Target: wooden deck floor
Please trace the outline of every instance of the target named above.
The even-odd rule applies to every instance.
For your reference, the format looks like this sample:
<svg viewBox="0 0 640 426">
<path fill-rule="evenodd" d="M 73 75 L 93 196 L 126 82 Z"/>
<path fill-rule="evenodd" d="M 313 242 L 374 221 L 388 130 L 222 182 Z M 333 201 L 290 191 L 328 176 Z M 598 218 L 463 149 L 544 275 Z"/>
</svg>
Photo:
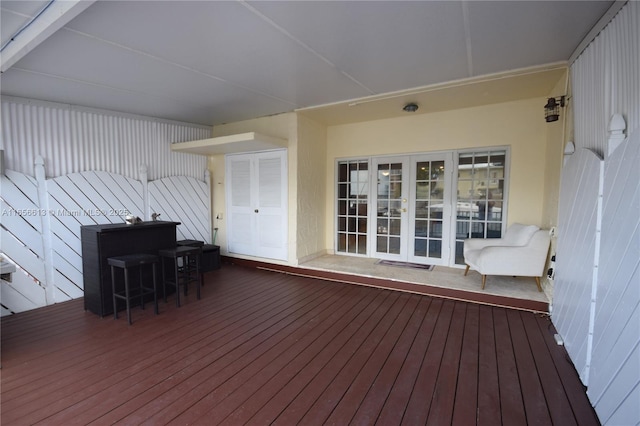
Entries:
<svg viewBox="0 0 640 426">
<path fill-rule="evenodd" d="M 179 309 L 172 303 L 161 303 L 158 317 L 150 310 L 133 309 L 133 326 L 127 326 L 126 316 L 101 318 L 83 310 L 82 299 L 2 318 L 1 425 L 142 424 L 255 424 L 336 424 L 523 425 L 527 424 L 590 425 L 599 424 L 564 348 L 554 344 L 552 323 L 543 315 L 369 287 L 320 280 L 225 264 L 221 270 L 207 273 L 201 301 L 191 292 Z"/>
</svg>

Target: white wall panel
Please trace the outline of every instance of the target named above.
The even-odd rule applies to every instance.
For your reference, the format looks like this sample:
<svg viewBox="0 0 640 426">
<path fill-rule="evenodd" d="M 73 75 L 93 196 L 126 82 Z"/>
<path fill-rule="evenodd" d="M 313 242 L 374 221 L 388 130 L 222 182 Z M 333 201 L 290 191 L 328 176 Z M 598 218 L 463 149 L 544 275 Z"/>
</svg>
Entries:
<svg viewBox="0 0 640 426">
<path fill-rule="evenodd" d="M 152 180 L 175 175 L 183 175 L 201 179 L 201 171 L 207 167 L 205 156 L 171 152 L 170 144 L 211 137 L 210 127 L 171 122 L 45 102 L 13 98 L 2 98 L 2 130 L 0 147 L 5 150 L 5 168 L 33 176 L 33 160 L 39 155 L 45 158 L 48 177 L 54 177 L 90 170 L 104 171 L 123 175 L 132 178 L 138 178 L 140 164 L 148 165 L 148 178 Z"/>
<path fill-rule="evenodd" d="M 552 318 L 557 330 L 563 337 L 566 347 L 583 382 L 587 383 L 590 353 L 589 346 L 589 337 L 592 325 L 594 281 L 595 259 L 597 248 L 596 232 L 598 224 L 598 202 L 600 194 L 600 181 L 603 168 L 602 160 L 592 150 L 580 149 L 570 157 L 563 168 L 560 195 L 556 265 Z"/>
<path fill-rule="evenodd" d="M 603 220 L 598 282 L 597 305 L 594 326 L 593 364 L 588 393 L 604 425 L 611 422 L 613 418 L 625 418 L 621 414 L 626 412 L 626 418 L 640 419 L 638 402 L 627 398 L 635 389 L 640 387 L 640 212 L 640 129 L 627 142 L 619 146 L 605 162 L 603 217 L 611 220 Z"/>
<path fill-rule="evenodd" d="M 572 98 L 575 118 L 575 143 L 577 148 L 589 148 L 605 156 L 607 151 L 607 132 L 610 118 L 614 113 L 622 112 L 627 122 L 627 127 L 631 133 L 640 126 L 640 2 L 630 0 L 619 12 L 608 25 L 576 60 L 571 66 Z"/>
<path fill-rule="evenodd" d="M 589 300 L 579 292 L 572 292 L 570 288 L 578 288 L 570 281 L 582 273 L 572 261 L 571 253 L 560 254 L 560 241 L 564 231 L 561 224 L 573 220 L 566 204 L 578 209 L 581 204 L 581 181 L 565 190 L 565 169 L 560 204 L 558 252 L 553 318 L 556 327 L 565 339 L 569 353 L 588 389 L 587 393 L 603 425 L 640 425 L 640 213 L 640 179 L 638 150 L 640 125 L 640 2 L 629 1 L 571 65 L 572 91 L 576 147 L 592 149 L 605 157 L 602 181 L 601 228 L 588 231 L 590 224 L 583 224 L 590 240 L 595 241 L 597 274 L 593 277 L 596 286 Z M 622 114 L 626 122 L 627 134 L 632 141 L 620 145 L 617 150 L 609 150 L 609 124 L 613 114 Z M 587 343 L 585 353 L 570 347 L 580 340 Z M 572 326 L 584 322 L 586 314 L 589 318 L 589 328 Z M 567 273 L 562 284 L 557 280 L 561 269 Z M 585 266 L 592 259 L 582 250 Z M 590 173 L 597 174 L 596 167 Z"/>
</svg>

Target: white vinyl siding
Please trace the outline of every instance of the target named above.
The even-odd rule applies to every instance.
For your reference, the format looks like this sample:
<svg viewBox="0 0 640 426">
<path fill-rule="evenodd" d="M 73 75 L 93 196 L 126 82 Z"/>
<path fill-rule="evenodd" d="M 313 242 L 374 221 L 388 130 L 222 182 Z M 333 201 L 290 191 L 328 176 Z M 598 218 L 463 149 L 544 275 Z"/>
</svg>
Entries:
<svg viewBox="0 0 640 426">
<path fill-rule="evenodd" d="M 4 168 L 27 174 L 33 174 L 35 156 L 43 156 L 48 176 L 55 177 L 90 170 L 96 170 L 119 174 L 136 179 L 139 175 L 140 165 L 147 165 L 149 180 L 180 175 L 201 179 L 203 170 L 207 169 L 207 158 L 203 156 L 172 152 L 169 146 L 173 143 L 209 138 L 211 134 L 211 128 L 144 117 L 65 105 L 17 98 L 3 97 L 1 105 L 2 120 L 0 146 L 4 151 Z"/>
<path fill-rule="evenodd" d="M 559 213 L 557 254 L 552 319 L 566 343 L 567 349 L 587 388 L 587 393 L 603 425 L 640 424 L 640 329 L 639 325 L 640 293 L 638 272 L 640 268 L 639 182 L 640 104 L 640 2 L 628 1 L 571 65 L 571 94 L 569 107 L 573 108 L 575 154 L 568 160 L 564 170 Z M 608 143 L 608 133 L 611 116 L 619 113 L 626 122 L 626 134 L 630 140 L 611 152 Z M 579 176 L 570 172 L 580 157 L 589 156 L 585 149 L 592 150 L 604 159 L 604 174 L 600 173 L 603 162 L 596 160 L 591 168 L 586 163 Z M 573 184 L 565 185 L 572 178 Z M 601 223 L 593 219 L 595 214 Z"/>
</svg>

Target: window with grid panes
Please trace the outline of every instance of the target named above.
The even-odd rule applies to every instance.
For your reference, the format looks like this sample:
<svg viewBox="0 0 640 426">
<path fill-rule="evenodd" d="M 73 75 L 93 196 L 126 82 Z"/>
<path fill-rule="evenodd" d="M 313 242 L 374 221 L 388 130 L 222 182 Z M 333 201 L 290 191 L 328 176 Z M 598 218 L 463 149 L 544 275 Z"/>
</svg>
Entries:
<svg viewBox="0 0 640 426">
<path fill-rule="evenodd" d="M 470 152 L 460 153 L 458 159 L 458 169 L 456 215 L 456 264 L 464 264 L 463 251 L 463 239 L 468 238 L 498 238 L 502 237 L 505 178 L 506 150 L 496 150 L 494 151 Z"/>
<path fill-rule="evenodd" d="M 367 160 L 338 161 L 337 214 L 337 244 L 336 251 L 342 253 L 349 253 L 367 255 L 367 237 L 368 225 L 367 221 L 368 211 L 369 167 Z"/>
</svg>

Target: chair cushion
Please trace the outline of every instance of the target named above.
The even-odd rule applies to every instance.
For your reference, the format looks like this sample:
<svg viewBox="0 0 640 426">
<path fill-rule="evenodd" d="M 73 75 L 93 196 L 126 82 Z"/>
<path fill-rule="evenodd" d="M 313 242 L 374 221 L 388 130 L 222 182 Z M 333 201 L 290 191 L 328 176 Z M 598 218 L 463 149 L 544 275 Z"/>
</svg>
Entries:
<svg viewBox="0 0 640 426">
<path fill-rule="evenodd" d="M 514 246 L 523 246 L 529 243 L 534 234 L 539 230 L 539 227 L 534 225 L 526 225 L 518 223 L 514 223 L 508 228 L 504 238 L 505 245 Z"/>
</svg>

